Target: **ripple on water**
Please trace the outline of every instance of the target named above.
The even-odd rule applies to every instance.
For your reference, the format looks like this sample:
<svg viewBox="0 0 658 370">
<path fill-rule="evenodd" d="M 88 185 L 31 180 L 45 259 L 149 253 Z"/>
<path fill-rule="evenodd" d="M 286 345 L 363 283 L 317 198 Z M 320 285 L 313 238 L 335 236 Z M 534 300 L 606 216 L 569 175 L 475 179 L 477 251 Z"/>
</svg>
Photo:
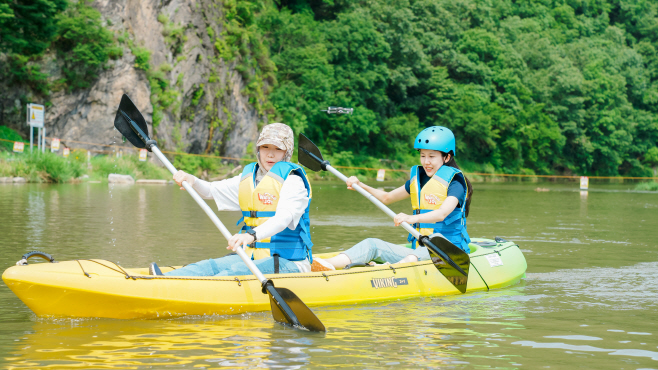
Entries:
<svg viewBox="0 0 658 370">
<path fill-rule="evenodd" d="M 519 341 L 511 343 L 513 344 L 535 348 L 552 349 L 559 349 L 582 352 L 608 352 L 609 355 L 640 357 L 645 357 L 654 360 L 658 360 L 658 352 L 644 350 L 630 349 L 608 349 L 595 347 L 587 345 L 574 345 L 556 342 L 554 343 L 542 343 L 531 341 Z"/>
<path fill-rule="evenodd" d="M 547 310 L 564 309 L 564 304 L 569 305 L 573 308 L 580 308 L 604 306 L 608 309 L 613 310 L 639 309 L 656 306 L 658 302 L 658 276 L 655 272 L 658 268 L 658 262 L 648 262 L 619 268 L 595 268 L 562 270 L 546 273 L 528 273 L 526 279 L 533 288 L 539 290 L 543 288 L 554 291 L 557 300 L 564 294 L 568 294 L 571 298 L 559 305 L 545 304 L 542 309 Z"/>
<path fill-rule="evenodd" d="M 344 216 L 328 216 L 312 217 L 312 224 L 315 226 L 330 226 L 353 227 L 388 227 L 393 226 L 393 221 L 389 218 L 376 217 L 368 218 L 349 216 Z"/>
<path fill-rule="evenodd" d="M 589 336 L 581 335 L 567 335 L 565 336 L 544 336 L 544 338 L 555 339 L 576 340 L 586 341 L 589 340 L 602 340 L 602 338 Z"/>
</svg>

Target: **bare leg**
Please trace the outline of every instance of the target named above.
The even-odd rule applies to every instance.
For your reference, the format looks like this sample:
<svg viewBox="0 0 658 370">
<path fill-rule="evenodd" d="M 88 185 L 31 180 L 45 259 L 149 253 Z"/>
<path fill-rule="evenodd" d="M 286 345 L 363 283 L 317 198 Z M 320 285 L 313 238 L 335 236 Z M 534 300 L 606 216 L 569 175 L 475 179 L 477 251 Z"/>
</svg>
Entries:
<svg viewBox="0 0 658 370">
<path fill-rule="evenodd" d="M 338 255 L 324 260 L 327 262 L 334 266 L 334 267 L 338 269 L 342 269 L 343 268 L 351 263 L 351 261 L 348 256 L 342 253 L 338 254 Z"/>
<path fill-rule="evenodd" d="M 408 255 L 404 258 L 396 263 L 396 264 L 403 263 L 412 262 L 416 262 L 418 261 L 418 257 L 415 255 L 411 254 L 409 255 Z"/>
</svg>

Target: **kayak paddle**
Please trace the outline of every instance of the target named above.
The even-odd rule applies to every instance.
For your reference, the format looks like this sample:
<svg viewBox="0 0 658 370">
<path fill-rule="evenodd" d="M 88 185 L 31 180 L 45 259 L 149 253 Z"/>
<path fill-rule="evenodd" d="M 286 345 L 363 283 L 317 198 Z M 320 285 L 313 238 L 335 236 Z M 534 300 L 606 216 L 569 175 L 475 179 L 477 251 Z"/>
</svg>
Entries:
<svg viewBox="0 0 658 370">
<path fill-rule="evenodd" d="M 432 259 L 436 268 L 461 292 L 465 293 L 467 284 L 468 274 L 470 263 L 470 259 L 469 255 L 440 234 L 436 234 L 432 237 L 422 235 L 408 223 L 404 222 L 400 225 L 410 233 L 423 245 L 427 247 L 430 252 L 439 257 L 439 259 Z M 300 133 L 299 139 L 298 162 L 311 170 L 316 172 L 322 170 L 328 171 L 332 173 L 345 182 L 349 179 L 330 165 L 328 161 L 324 160 L 320 151 L 316 145 L 304 135 Z M 396 216 L 394 212 L 371 194 L 358 185 L 354 184 L 352 188 L 367 198 L 374 204 L 392 218 Z"/>
<path fill-rule="evenodd" d="M 241 246 L 235 250 L 246 265 L 261 283 L 263 294 L 269 295 L 273 318 L 278 322 L 311 331 L 326 331 L 325 327 L 312 311 L 291 291 L 285 288 L 276 288 L 271 280 L 266 278 L 246 254 Z M 145 148 L 155 154 L 158 158 L 172 174 L 177 173 L 176 169 L 157 147 L 156 141 L 149 137 L 146 123 L 141 113 L 128 96 L 124 94 L 115 118 L 114 125 L 119 132 L 136 147 Z M 204 211 L 226 239 L 230 239 L 232 235 L 206 203 L 188 182 L 184 181 L 182 185 Z"/>
</svg>

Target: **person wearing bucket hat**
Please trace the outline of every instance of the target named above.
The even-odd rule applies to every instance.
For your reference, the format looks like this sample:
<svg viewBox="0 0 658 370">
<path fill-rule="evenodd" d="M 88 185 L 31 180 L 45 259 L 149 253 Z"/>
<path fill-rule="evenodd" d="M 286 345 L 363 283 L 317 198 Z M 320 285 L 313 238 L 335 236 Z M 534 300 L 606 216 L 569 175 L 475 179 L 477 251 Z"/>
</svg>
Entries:
<svg viewBox="0 0 658 370">
<path fill-rule="evenodd" d="M 244 223 L 240 231 L 229 239 L 227 249 L 234 251 L 242 246 L 262 273 L 290 273 L 311 271 L 312 251 L 309 211 L 312 194 L 311 187 L 305 172 L 299 165 L 290 162 L 294 149 L 294 134 L 290 127 L 282 123 L 273 123 L 263 127 L 256 144 L 257 148 L 257 162 L 246 165 L 241 175 L 228 179 L 210 183 L 179 170 L 174 176 L 174 180 L 179 186 L 186 180 L 205 199 L 214 199 L 220 211 L 241 211 L 243 217 L 238 221 L 238 225 Z M 250 274 L 248 268 L 235 253 L 220 258 L 204 260 L 165 273 L 166 276 L 237 276 Z M 152 263 L 149 270 L 152 275 L 162 274 L 156 264 Z"/>
<path fill-rule="evenodd" d="M 405 185 L 389 192 L 373 188 L 362 183 L 354 176 L 347 180 L 348 189 L 352 189 L 352 185 L 357 184 L 374 196 L 384 204 L 389 204 L 410 197 L 414 215 L 400 213 L 393 219 L 396 226 L 406 221 L 424 235 L 440 233 L 467 253 L 470 253 L 469 243 L 470 239 L 466 229 L 466 217 L 468 216 L 473 189 L 469 181 L 460 170 L 454 159 L 456 154 L 455 137 L 452 131 L 445 127 L 435 126 L 422 130 L 414 140 L 414 148 L 419 151 L 421 166 L 412 166 L 410 178 Z M 430 256 L 426 247 L 418 245 L 417 240 L 410 234 L 407 240 L 411 242 L 411 249 L 378 239 L 370 238 L 363 241 L 346 251 L 326 260 L 315 259 L 319 263 L 330 268 L 341 268 L 352 263 L 399 263 L 429 260 Z"/>
</svg>

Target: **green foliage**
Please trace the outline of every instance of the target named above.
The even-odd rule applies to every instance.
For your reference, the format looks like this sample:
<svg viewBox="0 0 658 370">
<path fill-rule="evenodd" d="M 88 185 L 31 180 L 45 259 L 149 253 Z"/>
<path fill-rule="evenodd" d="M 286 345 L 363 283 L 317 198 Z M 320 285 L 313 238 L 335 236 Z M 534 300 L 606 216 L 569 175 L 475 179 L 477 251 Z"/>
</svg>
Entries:
<svg viewBox="0 0 658 370">
<path fill-rule="evenodd" d="M 80 163 L 71 161 L 56 154 L 48 152 L 42 153 L 36 150 L 32 151 L 27 150 L 23 153 L 0 153 L 0 168 L 3 176 L 22 177 L 26 178 L 29 182 L 57 182 L 55 183 L 67 182 L 84 174 L 84 168 Z"/>
<path fill-rule="evenodd" d="M 201 98 L 204 94 L 204 84 L 201 84 L 197 90 L 193 93 L 192 102 L 191 102 L 193 106 L 197 106 L 198 105 Z"/>
<path fill-rule="evenodd" d="M 156 70 L 151 70 L 147 59 L 146 63 L 147 69 L 147 74 L 151 88 L 151 102 L 153 106 L 153 127 L 157 127 L 163 118 L 164 110 L 170 107 L 176 109 L 179 105 L 179 100 L 180 94 L 177 90 L 172 88 L 167 73 L 171 70 L 171 66 L 165 62 Z"/>
<path fill-rule="evenodd" d="M 98 155 L 91 158 L 91 169 L 87 169 L 87 152 L 83 149 L 76 149 L 71 152 L 67 159 L 56 153 L 47 152 L 43 153 L 36 151 L 31 152 L 27 150 L 23 153 L 0 151 L 0 177 L 24 177 L 29 182 L 63 183 L 77 179 L 84 174 L 88 174 L 90 179 L 106 181 L 109 173 L 127 174 L 136 179 L 171 179 L 171 175 L 165 168 L 157 166 L 149 161 L 139 162 L 137 153 L 128 151 L 120 159 L 113 156 Z M 9 132 L 0 125 L 0 136 Z"/>
<path fill-rule="evenodd" d="M 565 173 L 648 176 L 655 164 L 652 153 L 658 141 L 658 2 L 647 0 L 579 2 L 533 0 L 521 2 L 482 0 L 378 0 L 370 2 L 282 2 L 279 9 L 271 5 L 258 5 L 255 19 L 274 63 L 278 85 L 269 96 L 278 117 L 297 132 L 302 131 L 342 161 L 353 162 L 345 153 L 401 160 L 412 157 L 411 140 L 424 127 L 441 124 L 453 130 L 458 138 L 457 160 L 475 167 L 511 173 Z M 319 111 L 328 106 L 355 107 L 353 116 L 330 116 Z M 220 52 L 232 45 L 234 55 L 239 49 L 238 39 L 217 47 Z"/>
<path fill-rule="evenodd" d="M 150 71 L 150 66 L 149 62 L 150 60 L 150 50 L 139 46 L 135 46 L 130 49 L 132 53 L 135 57 L 135 67 L 141 69 L 145 71 Z"/>
<path fill-rule="evenodd" d="M 227 0 L 223 2 L 225 19 L 224 28 L 221 33 L 221 37 L 215 39 L 215 47 L 220 57 L 227 61 L 237 59 L 239 63 L 234 67 L 241 75 L 246 86 L 242 92 L 245 95 L 250 97 L 250 103 L 254 105 L 261 116 L 273 112 L 273 108 L 266 96 L 269 92 L 266 84 L 272 85 L 276 83 L 275 71 L 276 66 L 269 56 L 269 52 L 263 30 L 258 27 L 256 20 L 257 15 L 266 6 L 259 0 Z M 210 27 L 207 31 L 212 39 L 214 32 Z"/>
<path fill-rule="evenodd" d="M 129 175 L 136 179 L 162 179 L 171 180 L 171 174 L 164 168 L 157 166 L 149 161 L 140 162 L 137 154 L 129 152 L 118 158 L 112 155 L 107 156 L 103 155 L 92 157 L 91 162 L 92 168 L 90 174 L 90 178 L 103 181 L 107 181 L 108 175 L 113 173 L 120 174 Z"/>
<path fill-rule="evenodd" d="M 116 45 L 113 35 L 102 26 L 100 13 L 82 0 L 71 4 L 68 0 L 41 0 L 29 1 L 0 2 L 0 53 L 6 53 L 7 65 L 0 67 L 0 77 L 4 78 L 16 85 L 26 85 L 35 92 L 47 97 L 53 89 L 57 90 L 66 87 L 72 89 L 88 87 L 110 58 L 116 59 L 122 55 L 122 48 Z M 49 74 L 42 71 L 43 55 L 49 48 L 55 52 L 66 78 L 49 83 Z"/>
<path fill-rule="evenodd" d="M 658 147 L 653 147 L 648 150 L 644 156 L 644 162 L 649 165 L 652 166 L 658 166 Z"/>
<path fill-rule="evenodd" d="M 7 64 L 4 68 L 0 67 L 0 77 L 6 76 L 7 80 L 15 84 L 24 84 L 31 88 L 32 90 L 45 96 L 49 95 L 51 86 L 48 80 L 49 75 L 41 71 L 41 65 L 34 61 L 29 57 L 17 54 L 9 54 L 7 57 Z"/>
<path fill-rule="evenodd" d="M 658 182 L 644 182 L 637 185 L 636 184 L 635 190 L 646 191 L 658 191 Z"/>
<path fill-rule="evenodd" d="M 59 56 L 64 62 L 63 71 L 67 78 L 68 85 L 72 89 L 89 87 L 90 83 L 98 77 L 98 72 L 110 58 L 116 59 L 122 55 L 122 48 L 116 45 L 113 35 L 101 25 L 101 13 L 87 5 L 85 1 L 81 0 L 66 11 L 60 14 L 58 18 L 58 37 L 55 43 Z"/>
<path fill-rule="evenodd" d="M 20 135 L 16 131 L 9 128 L 5 126 L 0 126 L 0 139 L 8 140 L 12 141 L 12 142 L 0 141 L 0 151 L 4 150 L 8 151 L 12 151 L 13 149 L 13 141 L 24 141 Z"/>
<path fill-rule="evenodd" d="M 174 158 L 173 165 L 178 169 L 192 174 L 196 176 L 201 176 L 202 172 L 205 171 L 215 173 L 217 172 L 221 165 L 220 159 L 215 158 L 211 158 L 198 156 L 182 155 L 176 155 Z"/>
<path fill-rule="evenodd" d="M 168 44 L 173 53 L 174 56 L 181 53 L 183 49 L 184 42 L 186 42 L 188 38 L 184 35 L 185 27 L 176 25 L 170 21 L 166 15 L 162 13 L 158 15 L 158 21 L 163 25 L 163 29 L 162 34 L 165 38 L 165 43 Z"/>
<path fill-rule="evenodd" d="M 11 1 L 3 0 L 0 4 L 0 51 L 2 52 L 27 56 L 38 55 L 46 50 L 58 33 L 57 17 L 70 3 L 66 0 L 49 0 Z"/>
<path fill-rule="evenodd" d="M 172 66 L 165 62 L 156 69 L 153 69 L 150 64 L 150 59 L 151 55 L 149 50 L 143 47 L 137 46 L 130 41 L 131 51 L 135 58 L 135 67 L 145 71 L 151 88 L 151 102 L 153 106 L 153 110 L 152 121 L 153 127 L 157 127 L 164 116 L 164 110 L 170 107 L 178 108 L 180 93 L 175 89 L 170 86 L 170 80 L 167 74 L 172 70 Z"/>
</svg>

